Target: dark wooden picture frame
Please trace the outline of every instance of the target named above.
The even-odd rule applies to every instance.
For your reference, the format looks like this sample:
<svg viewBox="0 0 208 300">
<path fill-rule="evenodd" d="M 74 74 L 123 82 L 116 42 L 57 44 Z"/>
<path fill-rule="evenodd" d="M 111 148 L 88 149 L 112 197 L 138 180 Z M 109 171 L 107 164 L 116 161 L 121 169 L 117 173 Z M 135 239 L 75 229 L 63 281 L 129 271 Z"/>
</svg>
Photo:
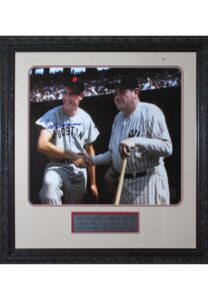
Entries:
<svg viewBox="0 0 208 300">
<path fill-rule="evenodd" d="M 208 227 L 207 170 L 206 159 L 208 155 L 207 146 L 208 141 L 207 132 L 208 88 L 207 84 L 208 76 L 208 37 L 109 37 L 0 37 L 0 100 L 1 108 L 0 112 L 1 124 L 0 138 L 1 142 L 0 156 L 0 263 L 207 263 L 208 245 L 207 231 Z M 80 249 L 15 249 L 15 202 L 14 187 L 15 189 L 14 162 L 15 152 L 14 148 L 15 128 L 14 124 L 15 114 L 14 90 L 15 76 L 15 53 L 19 52 L 195 52 L 197 56 L 197 153 L 197 176 L 196 180 L 197 186 L 196 202 L 197 208 L 197 245 L 196 249 Z"/>
</svg>

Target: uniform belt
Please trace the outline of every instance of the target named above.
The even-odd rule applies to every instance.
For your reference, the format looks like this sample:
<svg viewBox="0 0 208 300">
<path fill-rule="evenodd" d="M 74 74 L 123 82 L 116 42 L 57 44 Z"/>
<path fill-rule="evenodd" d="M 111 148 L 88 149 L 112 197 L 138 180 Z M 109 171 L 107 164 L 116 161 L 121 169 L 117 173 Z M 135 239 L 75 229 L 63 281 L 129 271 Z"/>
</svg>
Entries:
<svg viewBox="0 0 208 300">
<path fill-rule="evenodd" d="M 70 165 L 73 161 L 70 159 L 61 159 L 57 162 L 64 163 L 70 163 Z"/>
<path fill-rule="evenodd" d="M 146 171 L 142 171 L 142 172 L 127 173 L 125 173 L 124 178 L 127 179 L 131 179 L 145 176 L 147 172 Z M 120 176 L 120 173 L 117 173 L 118 176 Z"/>
</svg>

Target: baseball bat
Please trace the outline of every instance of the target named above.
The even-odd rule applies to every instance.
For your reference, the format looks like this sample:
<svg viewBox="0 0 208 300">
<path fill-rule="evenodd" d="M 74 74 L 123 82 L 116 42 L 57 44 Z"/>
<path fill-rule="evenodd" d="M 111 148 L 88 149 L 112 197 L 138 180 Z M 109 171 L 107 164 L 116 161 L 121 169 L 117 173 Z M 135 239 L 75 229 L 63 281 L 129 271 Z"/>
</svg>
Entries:
<svg viewBox="0 0 208 300">
<path fill-rule="evenodd" d="M 120 202 L 121 193 L 122 189 L 123 183 L 125 172 L 126 167 L 127 163 L 127 157 L 125 157 L 123 161 L 121 172 L 120 174 L 119 181 L 116 194 L 114 204 L 118 206 Z"/>
</svg>

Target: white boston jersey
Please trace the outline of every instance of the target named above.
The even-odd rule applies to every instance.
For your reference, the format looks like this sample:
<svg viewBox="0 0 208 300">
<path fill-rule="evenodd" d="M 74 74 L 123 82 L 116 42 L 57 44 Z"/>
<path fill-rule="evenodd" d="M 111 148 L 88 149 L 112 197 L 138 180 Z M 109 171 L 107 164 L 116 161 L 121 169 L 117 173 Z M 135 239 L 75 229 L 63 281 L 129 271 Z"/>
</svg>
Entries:
<svg viewBox="0 0 208 300">
<path fill-rule="evenodd" d="M 59 106 L 49 111 L 36 121 L 36 124 L 48 130 L 52 136 L 52 143 L 66 151 L 72 151 L 76 153 L 85 152 L 84 146 L 95 141 L 99 133 L 90 116 L 83 110 L 79 108 L 77 113 L 75 116 L 71 117 L 65 114 L 63 106 Z M 87 172 L 85 168 L 79 168 L 69 161 L 62 161 L 54 158 L 50 158 L 50 162 L 46 167 L 43 180 L 43 185 L 39 194 L 40 195 L 41 203 L 53 205 L 70 204 L 80 204 L 82 200 L 86 187 L 87 181 Z"/>
<path fill-rule="evenodd" d="M 36 121 L 36 124 L 48 130 L 52 135 L 52 143 L 59 147 L 64 149 L 67 151 L 72 151 L 76 153 L 83 152 L 85 145 L 94 142 L 99 134 L 98 130 L 95 125 L 88 113 L 78 107 L 78 112 L 74 117 L 69 117 L 64 111 L 63 106 L 59 106 L 44 114 L 41 118 Z"/>
</svg>

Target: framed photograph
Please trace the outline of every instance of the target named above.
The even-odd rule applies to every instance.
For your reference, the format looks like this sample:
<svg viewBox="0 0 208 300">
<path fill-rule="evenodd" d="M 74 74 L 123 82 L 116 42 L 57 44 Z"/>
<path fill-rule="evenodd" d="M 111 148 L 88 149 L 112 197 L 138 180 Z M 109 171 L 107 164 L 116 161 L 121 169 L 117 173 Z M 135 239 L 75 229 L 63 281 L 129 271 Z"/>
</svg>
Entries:
<svg viewBox="0 0 208 300">
<path fill-rule="evenodd" d="M 207 108 L 207 58 L 207 37 L 105 37 L 0 37 L 0 44 L 1 162 L 0 193 L 0 262 L 5 263 L 207 263 Z"/>
</svg>

